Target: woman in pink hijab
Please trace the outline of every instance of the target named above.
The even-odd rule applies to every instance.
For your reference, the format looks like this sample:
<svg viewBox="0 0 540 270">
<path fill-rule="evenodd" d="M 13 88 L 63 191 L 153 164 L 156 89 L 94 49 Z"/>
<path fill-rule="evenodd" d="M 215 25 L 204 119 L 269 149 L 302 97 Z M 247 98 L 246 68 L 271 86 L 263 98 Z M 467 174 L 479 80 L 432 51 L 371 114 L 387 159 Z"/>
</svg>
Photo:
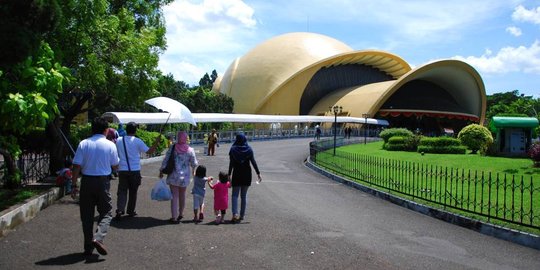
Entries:
<svg viewBox="0 0 540 270">
<path fill-rule="evenodd" d="M 167 176 L 166 182 L 170 187 L 173 197 L 171 201 L 171 218 L 168 220 L 172 223 L 179 223 L 183 216 L 183 212 L 185 205 L 185 199 L 187 186 L 189 185 L 193 174 L 192 171 L 199 165 L 194 151 L 187 143 L 188 136 L 186 132 L 180 131 L 177 136 L 177 143 L 172 146 L 168 150 L 160 168 L 159 178 L 163 178 L 163 171 L 170 157 L 175 159 L 175 168 L 172 173 Z"/>
</svg>

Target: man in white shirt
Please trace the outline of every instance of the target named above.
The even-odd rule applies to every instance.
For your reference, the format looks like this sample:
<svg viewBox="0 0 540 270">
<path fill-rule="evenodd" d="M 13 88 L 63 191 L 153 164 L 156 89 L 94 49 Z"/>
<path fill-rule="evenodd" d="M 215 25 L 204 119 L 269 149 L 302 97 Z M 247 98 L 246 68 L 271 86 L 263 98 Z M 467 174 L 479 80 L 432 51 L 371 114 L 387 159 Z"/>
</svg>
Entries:
<svg viewBox="0 0 540 270">
<path fill-rule="evenodd" d="M 158 144 L 159 144 L 161 135 L 159 135 L 154 143 L 150 148 L 140 139 L 135 136 L 137 128 L 137 124 L 133 122 L 129 122 L 126 126 L 126 131 L 127 135 L 119 138 L 116 145 L 120 160 L 119 171 L 119 179 L 117 195 L 117 207 L 115 219 L 120 220 L 125 210 L 127 200 L 127 214 L 130 218 L 137 215 L 135 210 L 136 206 L 137 196 L 138 189 L 141 183 L 140 162 L 140 154 L 143 153 L 151 154 L 155 151 Z"/>
<path fill-rule="evenodd" d="M 102 255 L 107 255 L 107 251 L 103 243 L 105 237 L 112 219 L 112 201 L 109 190 L 110 188 L 110 175 L 113 169 L 118 167 L 119 160 L 116 147 L 114 143 L 106 139 L 106 132 L 108 127 L 108 123 L 103 117 L 97 117 L 92 122 L 92 136 L 80 142 L 73 160 L 73 189 L 72 196 L 79 192 L 77 186 L 78 175 L 82 174 L 79 202 L 80 206 L 80 215 L 82 223 L 84 238 L 84 255 L 91 255 L 94 248 Z M 95 233 L 93 228 L 94 216 L 96 208 L 99 214 L 97 229 Z"/>
</svg>

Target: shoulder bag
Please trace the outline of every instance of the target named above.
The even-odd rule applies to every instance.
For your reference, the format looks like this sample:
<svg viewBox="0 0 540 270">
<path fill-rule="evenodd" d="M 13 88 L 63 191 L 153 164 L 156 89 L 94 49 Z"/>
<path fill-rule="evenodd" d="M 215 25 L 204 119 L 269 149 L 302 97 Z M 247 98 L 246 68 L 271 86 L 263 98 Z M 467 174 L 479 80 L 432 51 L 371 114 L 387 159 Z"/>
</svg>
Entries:
<svg viewBox="0 0 540 270">
<path fill-rule="evenodd" d="M 174 145 L 172 145 L 170 151 L 170 155 L 166 165 L 165 168 L 162 169 L 162 173 L 166 174 L 170 174 L 174 171 L 175 167 L 175 163 L 174 150 Z"/>
</svg>

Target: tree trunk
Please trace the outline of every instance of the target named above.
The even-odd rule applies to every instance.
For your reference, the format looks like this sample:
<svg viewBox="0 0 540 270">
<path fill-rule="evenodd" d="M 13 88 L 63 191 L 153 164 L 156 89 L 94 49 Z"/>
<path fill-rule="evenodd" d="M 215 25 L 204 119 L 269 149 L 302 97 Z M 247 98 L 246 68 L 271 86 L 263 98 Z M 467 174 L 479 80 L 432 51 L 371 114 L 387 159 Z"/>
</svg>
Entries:
<svg viewBox="0 0 540 270">
<path fill-rule="evenodd" d="M 18 187 L 20 183 L 15 182 L 15 177 L 17 170 L 17 168 L 15 162 L 12 155 L 7 149 L 1 148 L 0 149 L 0 154 L 2 154 L 4 158 L 5 165 L 7 169 L 7 174 L 4 176 L 5 180 L 4 187 L 8 189 L 14 189 Z"/>
<path fill-rule="evenodd" d="M 47 137 L 50 141 L 50 147 L 49 151 L 50 157 L 49 171 L 50 175 L 53 175 L 64 166 L 64 161 L 67 156 L 73 156 L 69 147 L 68 142 L 67 143 L 59 130 L 60 121 L 58 116 L 54 121 L 48 124 L 46 128 Z"/>
</svg>

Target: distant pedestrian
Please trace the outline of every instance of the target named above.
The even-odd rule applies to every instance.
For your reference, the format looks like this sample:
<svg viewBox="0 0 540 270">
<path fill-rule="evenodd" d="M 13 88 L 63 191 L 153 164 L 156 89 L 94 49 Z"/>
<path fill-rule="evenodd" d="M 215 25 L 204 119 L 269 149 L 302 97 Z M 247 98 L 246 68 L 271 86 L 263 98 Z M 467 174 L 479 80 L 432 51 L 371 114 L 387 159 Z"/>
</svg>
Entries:
<svg viewBox="0 0 540 270">
<path fill-rule="evenodd" d="M 231 147 L 229 154 L 229 165 L 228 174 L 232 183 L 232 211 L 233 217 L 231 222 L 236 223 L 244 219 L 247 206 L 247 193 L 252 181 L 252 173 L 251 164 L 257 174 L 258 182 L 262 181 L 259 169 L 255 160 L 252 148 L 248 145 L 247 140 L 244 134 L 238 134 L 235 141 Z M 238 198 L 240 194 L 241 206 L 240 213 L 238 210 Z"/>
<path fill-rule="evenodd" d="M 108 125 L 107 121 L 101 117 L 97 117 L 92 122 L 92 136 L 80 142 L 76 151 L 73 161 L 73 177 L 74 189 L 72 193 L 72 197 L 76 196 L 78 190 L 76 185 L 78 176 L 82 174 L 79 199 L 80 215 L 82 223 L 84 238 L 84 255 L 91 255 L 94 248 L 102 255 L 106 255 L 108 253 L 103 242 L 108 230 L 112 217 L 112 200 L 109 192 L 111 168 L 116 169 L 119 163 L 116 146 L 105 137 L 107 131 Z M 99 214 L 97 221 L 98 225 L 95 234 L 93 228 L 95 209 Z"/>
<path fill-rule="evenodd" d="M 316 125 L 315 128 L 315 138 L 316 140 L 320 140 L 321 133 L 322 133 L 321 129 L 319 125 Z"/>
<path fill-rule="evenodd" d="M 110 141 L 116 144 L 119 134 L 114 128 L 107 128 L 106 134 L 106 138 Z M 118 175 L 117 170 L 113 169 L 111 174 L 110 177 L 112 179 L 116 179 L 114 178 L 119 176 Z"/>
<path fill-rule="evenodd" d="M 150 154 L 154 153 L 161 139 L 161 135 L 158 135 L 153 145 L 149 147 L 139 138 L 135 137 L 137 129 L 137 124 L 133 122 L 129 122 L 126 127 L 126 131 L 127 135 L 119 138 L 116 144 L 117 149 L 120 160 L 119 167 L 119 178 L 117 194 L 117 207 L 115 219 L 119 221 L 125 212 L 126 204 L 127 202 L 127 215 L 130 217 L 136 216 L 137 212 L 135 211 L 137 199 L 137 193 L 142 179 L 140 171 L 141 167 L 140 162 L 140 154 L 143 153 Z"/>
<path fill-rule="evenodd" d="M 228 207 L 228 188 L 232 187 L 229 181 L 229 175 L 224 172 L 219 172 L 219 182 L 215 183 L 216 184 L 211 183 L 210 179 L 208 179 L 208 184 L 210 188 L 214 190 L 214 212 L 216 217 L 215 224 L 217 225 L 223 222 L 225 218 L 226 211 Z"/>
<path fill-rule="evenodd" d="M 111 128 L 109 128 L 107 129 L 106 138 L 114 143 L 116 143 L 119 136 L 119 133 L 115 130 L 117 129 Z"/>
<path fill-rule="evenodd" d="M 212 132 L 209 134 L 208 139 L 208 156 L 213 156 L 215 153 L 215 148 L 218 143 L 218 136 L 215 129 L 212 129 Z"/>
<path fill-rule="evenodd" d="M 193 204 L 194 216 L 193 221 L 196 223 L 203 221 L 204 217 L 204 201 L 207 181 L 212 181 L 214 177 L 206 177 L 206 167 L 203 165 L 199 165 L 195 171 L 195 175 L 193 181 L 193 187 L 191 192 L 193 196 Z"/>
<path fill-rule="evenodd" d="M 199 165 L 194 150 L 187 144 L 188 138 L 187 132 L 179 131 L 177 138 L 177 143 L 170 147 L 164 158 L 160 169 L 159 178 L 163 178 L 163 174 L 162 170 L 166 167 L 167 163 L 170 158 L 174 158 L 175 162 L 175 166 L 173 172 L 167 176 L 166 182 L 169 184 L 173 197 L 171 201 L 171 217 L 169 220 L 170 223 L 179 223 L 183 216 L 183 212 L 185 205 L 185 196 L 187 187 L 190 183 L 193 174 L 192 171 Z"/>
<path fill-rule="evenodd" d="M 124 128 L 122 123 L 119 123 L 117 131 L 118 132 L 118 136 L 121 137 L 126 136 L 127 134 L 125 129 Z"/>
</svg>

